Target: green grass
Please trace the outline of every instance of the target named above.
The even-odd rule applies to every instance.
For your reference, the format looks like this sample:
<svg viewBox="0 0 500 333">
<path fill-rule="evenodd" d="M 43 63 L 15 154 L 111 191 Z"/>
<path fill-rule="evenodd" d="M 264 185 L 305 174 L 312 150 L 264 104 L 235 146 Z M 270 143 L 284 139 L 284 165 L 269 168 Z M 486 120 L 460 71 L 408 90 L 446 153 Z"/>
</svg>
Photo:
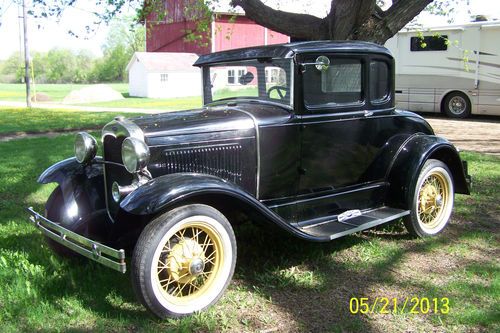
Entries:
<svg viewBox="0 0 500 333">
<path fill-rule="evenodd" d="M 82 104 L 81 105 L 89 106 L 110 107 L 140 108 L 149 109 L 164 109 L 165 111 L 184 110 L 196 108 L 203 106 L 201 97 L 187 97 L 177 98 L 161 99 L 151 98 L 129 97 L 127 93 L 125 100 L 121 100 L 105 102 Z"/>
<path fill-rule="evenodd" d="M 38 132 L 55 131 L 84 129 L 95 128 L 99 128 L 114 118 L 117 114 L 110 112 L 86 112 L 67 110 L 37 109 L 16 108 L 0 107 L 0 134 L 6 134 L 20 132 Z M 131 117 L 139 114 L 126 113 L 126 117 Z"/>
<path fill-rule="evenodd" d="M 128 84 L 124 83 L 117 83 L 109 85 L 121 93 L 126 99 L 113 101 L 78 104 L 81 106 L 88 106 L 108 108 L 132 108 L 155 109 L 162 109 L 166 111 L 184 110 L 202 107 L 202 98 L 198 96 L 174 98 L 150 98 L 130 97 L 128 93 Z M 63 84 L 43 84 L 37 86 L 36 91 L 45 93 L 56 103 L 62 102 L 65 96 L 75 89 L 79 89 L 89 85 Z M 0 101 L 25 101 L 25 86 L 21 84 L 0 84 Z M 234 96 L 256 96 L 256 87 L 252 87 L 231 91 L 227 89 L 219 91 L 215 98 L 218 99 Z M 65 106 L 61 104 L 62 110 Z"/>
<path fill-rule="evenodd" d="M 237 228 L 238 260 L 234 279 L 224 297 L 208 311 L 177 320 L 157 320 L 135 301 L 128 277 L 86 260 L 68 260 L 57 257 L 48 249 L 39 231 L 28 223 L 24 207 L 32 206 L 40 212 L 54 185 L 37 185 L 36 178 L 48 166 L 72 154 L 73 137 L 68 134 L 52 138 L 25 139 L 0 143 L 0 270 L 0 320 L 3 332 L 34 331 L 127 331 L 154 332 L 231 331 L 235 332 L 268 330 L 352 332 L 361 331 L 440 331 L 459 332 L 499 330 L 500 268 L 498 260 L 499 237 L 498 233 L 500 190 L 500 158 L 465 152 L 475 184 L 472 196 L 457 196 L 454 218 L 442 235 L 429 239 L 412 239 L 397 226 L 390 231 L 384 228 L 345 237 L 330 243 L 312 243 L 298 240 L 282 232 L 257 228 L 247 223 Z M 427 314 L 354 315 L 349 313 L 349 298 L 354 297 L 397 297 L 400 301 L 412 296 L 450 298 L 449 315 Z"/>
<path fill-rule="evenodd" d="M 34 92 L 47 94 L 53 102 L 60 102 L 73 90 L 79 89 L 91 85 L 79 84 L 35 84 L 32 88 L 32 94 Z M 25 84 L 10 84 L 0 83 L 0 100 L 11 101 L 25 101 Z M 111 83 L 110 86 L 121 93 L 128 93 L 128 84 L 124 83 Z"/>
</svg>

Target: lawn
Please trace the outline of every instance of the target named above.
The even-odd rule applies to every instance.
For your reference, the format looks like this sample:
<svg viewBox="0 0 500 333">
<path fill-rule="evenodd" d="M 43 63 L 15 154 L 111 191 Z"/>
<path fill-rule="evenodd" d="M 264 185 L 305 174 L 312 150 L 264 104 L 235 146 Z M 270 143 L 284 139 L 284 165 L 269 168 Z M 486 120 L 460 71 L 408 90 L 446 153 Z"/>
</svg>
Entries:
<svg viewBox="0 0 500 333">
<path fill-rule="evenodd" d="M 202 107 L 202 100 L 200 96 L 190 97 L 175 98 L 163 99 L 151 98 L 129 97 L 126 93 L 126 98 L 122 100 L 118 100 L 114 101 L 93 103 L 81 104 L 83 106 L 115 107 L 135 108 L 154 109 L 163 109 L 167 111 L 184 110 Z"/>
<path fill-rule="evenodd" d="M 48 166 L 72 155 L 73 136 L 64 134 L 56 137 L 23 139 L 0 143 L 0 271 L 0 320 L 3 332 L 36 331 L 128 331 L 161 332 L 223 331 L 242 332 L 266 331 L 355 332 L 437 331 L 464 332 L 499 331 L 500 297 L 500 281 L 499 244 L 500 158 L 476 153 L 463 153 L 463 157 L 469 161 L 470 171 L 474 178 L 474 188 L 471 196 L 458 195 L 453 219 L 443 234 L 432 239 L 413 239 L 397 224 L 348 236 L 329 243 L 311 243 L 298 240 L 284 233 L 258 228 L 248 223 L 237 228 L 238 260 L 234 279 L 224 297 L 208 311 L 177 320 L 159 320 L 152 316 L 135 300 L 127 274 L 123 275 L 84 259 L 70 260 L 60 258 L 50 252 L 39 231 L 28 223 L 24 207 L 31 206 L 42 212 L 45 201 L 55 185 L 38 185 L 35 178 Z M 407 310 L 402 313 L 372 314 L 350 314 L 349 304 L 352 297 L 366 297 L 372 302 L 377 297 L 396 298 L 400 306 L 407 297 L 449 298 L 449 314 L 412 314 Z M 63 121 L 55 117 L 52 125 L 36 125 L 52 129 L 69 120 L 63 113 Z M 19 124 L 16 130 L 24 129 Z"/>
<path fill-rule="evenodd" d="M 34 92 L 47 94 L 53 102 L 60 102 L 73 90 L 79 89 L 91 85 L 81 84 L 35 84 L 32 88 L 32 94 Z M 25 101 L 25 84 L 12 84 L 0 83 L 0 100 L 11 101 Z M 128 92 L 128 84 L 124 83 L 113 83 L 108 85 L 123 94 Z"/>
<path fill-rule="evenodd" d="M 113 119 L 117 114 L 112 112 L 85 112 L 68 110 L 36 109 L 16 108 L 0 107 L 0 135 L 12 134 L 18 132 L 22 132 L 33 133 L 51 131 L 59 131 L 85 129 L 98 129 Z M 140 114 L 127 113 L 126 116 L 131 117 Z"/>
<path fill-rule="evenodd" d="M 150 98 L 129 97 L 127 83 L 113 83 L 109 85 L 123 95 L 126 99 L 113 101 L 81 104 L 79 105 L 86 106 L 111 107 L 135 108 L 158 109 L 165 109 L 165 111 L 190 109 L 202 106 L 202 101 L 200 96 L 190 97 L 162 99 Z M 47 94 L 51 99 L 51 103 L 60 103 L 72 90 L 79 89 L 91 85 L 67 84 L 41 84 L 36 86 L 36 92 L 41 92 Z M 25 102 L 25 84 L 4 84 L 0 83 L 0 101 L 14 101 Z M 64 108 L 63 103 L 60 108 Z"/>
</svg>

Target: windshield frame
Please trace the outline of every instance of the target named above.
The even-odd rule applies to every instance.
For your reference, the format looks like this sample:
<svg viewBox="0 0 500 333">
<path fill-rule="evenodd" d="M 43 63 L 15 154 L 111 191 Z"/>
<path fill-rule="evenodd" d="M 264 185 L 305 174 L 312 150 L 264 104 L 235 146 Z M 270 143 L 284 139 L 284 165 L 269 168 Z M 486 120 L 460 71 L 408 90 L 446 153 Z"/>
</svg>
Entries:
<svg viewBox="0 0 500 333">
<path fill-rule="evenodd" d="M 203 106 L 209 106 L 218 105 L 241 101 L 250 102 L 256 102 L 279 106 L 284 108 L 293 110 L 294 106 L 294 92 L 295 88 L 294 67 L 294 63 L 293 58 L 282 58 L 278 58 L 258 59 L 260 58 L 251 59 L 228 61 L 213 63 L 202 66 L 202 84 L 203 82 L 202 92 Z M 287 80 L 289 80 L 288 86 L 290 95 L 288 103 L 283 103 L 278 100 L 268 99 L 264 99 L 258 96 L 243 96 L 239 97 L 237 96 L 214 100 L 213 100 L 211 79 L 210 76 L 210 69 L 216 67 L 237 67 L 252 66 L 247 63 L 253 61 L 272 66 L 272 63 L 277 60 L 289 62 L 289 70 L 287 74 Z M 286 68 L 286 65 L 281 68 Z"/>
</svg>

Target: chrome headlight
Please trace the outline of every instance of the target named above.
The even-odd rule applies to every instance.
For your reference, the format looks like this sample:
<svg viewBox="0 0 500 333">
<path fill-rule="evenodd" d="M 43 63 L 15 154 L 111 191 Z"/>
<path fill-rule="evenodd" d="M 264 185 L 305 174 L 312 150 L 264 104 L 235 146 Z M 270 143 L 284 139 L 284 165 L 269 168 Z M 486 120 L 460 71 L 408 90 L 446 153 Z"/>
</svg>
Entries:
<svg viewBox="0 0 500 333">
<path fill-rule="evenodd" d="M 133 173 L 142 169 L 146 167 L 149 161 L 150 155 L 149 149 L 147 145 L 142 141 L 138 139 L 132 137 L 128 137 L 123 141 L 122 146 L 122 160 L 124 165 L 128 172 Z"/>
<path fill-rule="evenodd" d="M 86 163 L 92 160 L 96 156 L 97 148 L 97 142 L 95 138 L 89 134 L 85 132 L 79 132 L 76 136 L 74 145 L 74 149 L 76 160 L 80 163 Z"/>
</svg>

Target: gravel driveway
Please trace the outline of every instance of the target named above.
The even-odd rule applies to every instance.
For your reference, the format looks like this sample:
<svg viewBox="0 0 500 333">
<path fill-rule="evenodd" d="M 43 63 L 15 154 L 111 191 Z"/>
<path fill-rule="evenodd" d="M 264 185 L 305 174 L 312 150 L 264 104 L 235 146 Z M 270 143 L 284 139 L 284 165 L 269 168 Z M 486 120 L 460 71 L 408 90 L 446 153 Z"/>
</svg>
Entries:
<svg viewBox="0 0 500 333">
<path fill-rule="evenodd" d="M 438 118 L 425 116 L 426 120 L 431 124 L 436 134 L 445 137 L 461 150 L 468 151 L 473 151 L 500 156 L 500 119 L 490 118 L 484 119 L 452 120 L 444 118 Z"/>
</svg>

